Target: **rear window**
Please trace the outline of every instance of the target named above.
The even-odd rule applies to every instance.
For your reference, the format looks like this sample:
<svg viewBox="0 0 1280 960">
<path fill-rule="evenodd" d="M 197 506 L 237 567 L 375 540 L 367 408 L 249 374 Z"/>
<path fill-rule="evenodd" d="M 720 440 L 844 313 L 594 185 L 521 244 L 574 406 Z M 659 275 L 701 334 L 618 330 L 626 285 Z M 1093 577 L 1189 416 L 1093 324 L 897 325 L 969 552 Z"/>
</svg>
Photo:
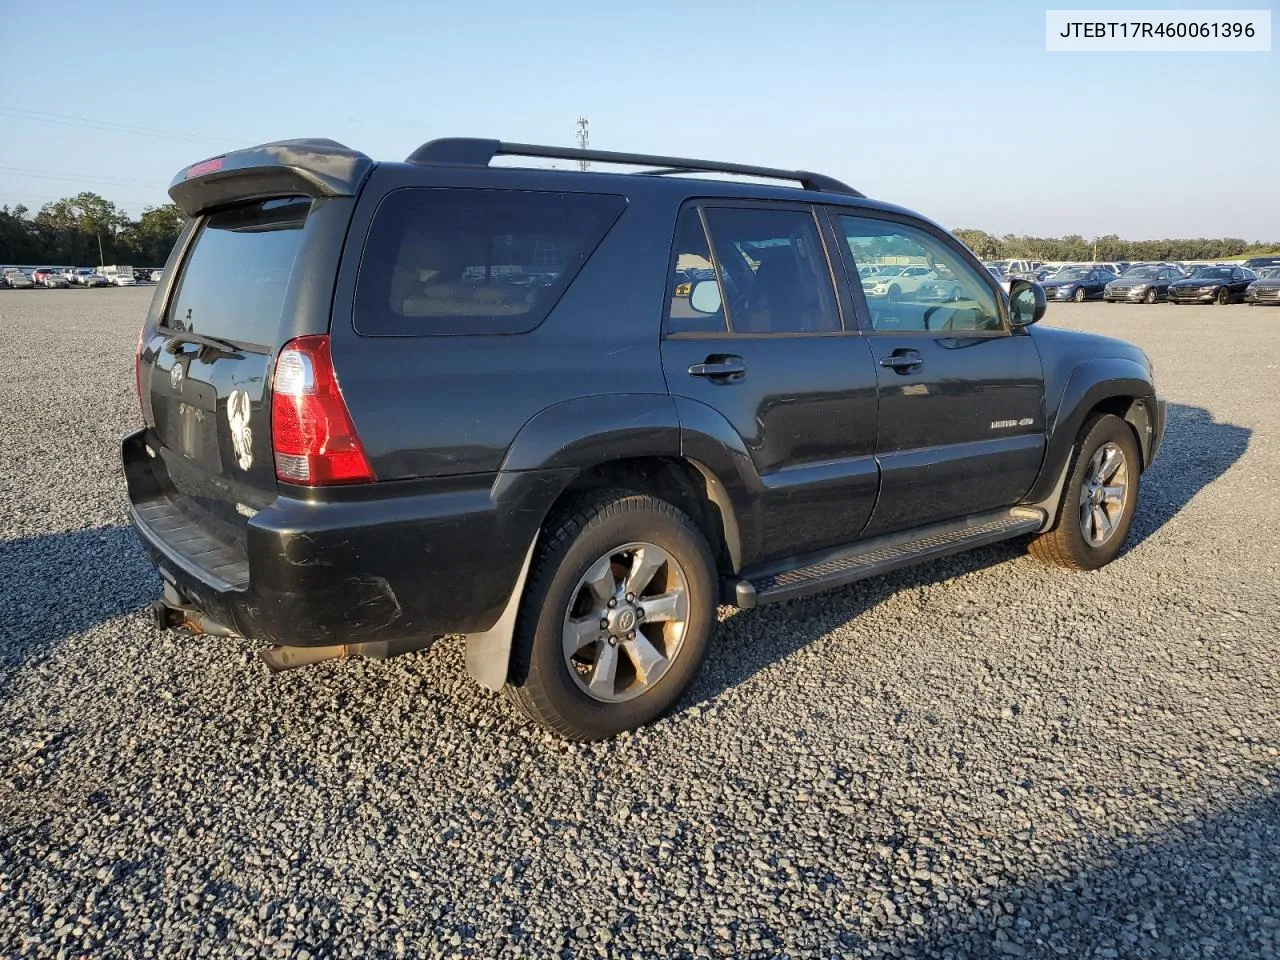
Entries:
<svg viewBox="0 0 1280 960">
<path fill-rule="evenodd" d="M 305 198 L 284 198 L 253 203 L 212 214 L 200 227 L 195 244 L 184 265 L 164 325 L 177 331 L 197 333 L 242 344 L 272 345 L 275 341 L 283 303 L 311 202 Z"/>
<path fill-rule="evenodd" d="M 625 198 L 610 195 L 479 189 L 407 188 L 392 192 L 380 205 L 375 215 L 364 252 L 355 298 L 355 327 L 362 334 L 380 336 L 515 333 L 532 329 L 545 318 L 625 207 Z"/>
</svg>

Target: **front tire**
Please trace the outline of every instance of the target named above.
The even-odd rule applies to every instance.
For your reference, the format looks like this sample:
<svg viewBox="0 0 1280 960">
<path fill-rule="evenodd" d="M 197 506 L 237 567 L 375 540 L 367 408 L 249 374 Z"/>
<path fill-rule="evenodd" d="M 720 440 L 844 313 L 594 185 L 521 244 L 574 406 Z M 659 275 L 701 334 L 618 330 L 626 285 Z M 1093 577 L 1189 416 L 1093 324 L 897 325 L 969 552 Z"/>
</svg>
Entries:
<svg viewBox="0 0 1280 960">
<path fill-rule="evenodd" d="M 1115 415 L 1101 414 L 1089 420 L 1081 430 L 1054 527 L 1032 541 L 1029 548 L 1032 555 L 1048 564 L 1079 570 L 1096 570 L 1112 561 L 1119 553 L 1129 532 L 1138 501 L 1141 460 L 1136 437 L 1127 423 Z"/>
<path fill-rule="evenodd" d="M 506 692 L 524 714 L 553 732 L 573 740 L 599 740 L 645 725 L 665 713 L 687 689 L 705 657 L 717 606 L 715 561 L 705 538 L 689 517 L 665 500 L 613 489 L 588 495 L 557 514 L 544 529 L 518 615 Z"/>
<path fill-rule="evenodd" d="M 1228 305 L 1230 298 L 1230 293 L 1229 288 L 1224 287 L 1219 290 L 1216 296 L 1215 300 L 1218 305 Z"/>
<path fill-rule="evenodd" d="M 1076 289 L 1073 295 L 1073 300 L 1078 303 L 1084 303 L 1087 297 L 1087 294 L 1084 288 L 1082 287 Z"/>
<path fill-rule="evenodd" d="M 1153 305 L 1157 302 L 1157 293 L 1154 288 L 1149 290 L 1144 297 L 1144 304 Z"/>
</svg>

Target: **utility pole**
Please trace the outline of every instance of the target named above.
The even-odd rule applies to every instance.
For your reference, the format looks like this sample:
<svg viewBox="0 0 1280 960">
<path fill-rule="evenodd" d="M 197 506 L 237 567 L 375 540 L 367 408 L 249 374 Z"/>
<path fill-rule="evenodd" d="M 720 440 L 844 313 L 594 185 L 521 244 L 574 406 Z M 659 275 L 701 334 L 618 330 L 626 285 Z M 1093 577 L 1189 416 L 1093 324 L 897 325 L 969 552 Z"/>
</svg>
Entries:
<svg viewBox="0 0 1280 960">
<path fill-rule="evenodd" d="M 588 128 L 589 122 L 587 116 L 579 115 L 575 121 L 578 128 L 576 136 L 578 148 L 584 150 L 588 149 L 589 141 L 589 135 Z M 588 160 L 578 160 L 578 165 L 581 171 L 587 171 L 590 165 Z"/>
<path fill-rule="evenodd" d="M 100 231 L 97 235 L 97 239 L 99 250 L 100 266 L 104 265 L 103 250 L 101 240 L 101 236 Z"/>
</svg>

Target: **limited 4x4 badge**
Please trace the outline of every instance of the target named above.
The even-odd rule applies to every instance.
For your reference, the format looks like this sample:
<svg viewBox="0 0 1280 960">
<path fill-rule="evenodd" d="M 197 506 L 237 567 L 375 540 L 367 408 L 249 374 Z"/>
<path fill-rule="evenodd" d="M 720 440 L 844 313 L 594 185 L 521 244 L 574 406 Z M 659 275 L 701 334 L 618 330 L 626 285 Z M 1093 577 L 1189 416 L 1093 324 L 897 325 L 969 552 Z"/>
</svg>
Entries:
<svg viewBox="0 0 1280 960">
<path fill-rule="evenodd" d="M 246 391 L 234 390 L 228 395 L 227 412 L 233 447 L 239 468 L 246 471 L 252 466 L 252 432 L 249 424 L 251 413 L 251 401 Z"/>
<path fill-rule="evenodd" d="M 1005 429 L 1022 426 L 1028 426 L 1034 424 L 1034 418 L 1025 417 L 1018 420 L 1003 420 L 991 422 L 990 429 L 994 430 Z"/>
</svg>

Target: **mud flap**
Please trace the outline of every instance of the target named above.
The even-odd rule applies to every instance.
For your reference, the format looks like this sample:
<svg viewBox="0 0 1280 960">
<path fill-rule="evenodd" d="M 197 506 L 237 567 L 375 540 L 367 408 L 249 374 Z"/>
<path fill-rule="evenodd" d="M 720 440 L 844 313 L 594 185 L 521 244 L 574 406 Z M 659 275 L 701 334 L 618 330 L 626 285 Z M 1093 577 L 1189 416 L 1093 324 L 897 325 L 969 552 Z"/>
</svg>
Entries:
<svg viewBox="0 0 1280 960">
<path fill-rule="evenodd" d="M 500 616 L 491 628 L 485 631 L 466 635 L 465 661 L 468 674 L 482 686 L 494 692 L 500 692 L 506 683 L 509 661 L 517 615 L 537 542 L 536 536 L 527 551 L 514 588 Z"/>
</svg>

